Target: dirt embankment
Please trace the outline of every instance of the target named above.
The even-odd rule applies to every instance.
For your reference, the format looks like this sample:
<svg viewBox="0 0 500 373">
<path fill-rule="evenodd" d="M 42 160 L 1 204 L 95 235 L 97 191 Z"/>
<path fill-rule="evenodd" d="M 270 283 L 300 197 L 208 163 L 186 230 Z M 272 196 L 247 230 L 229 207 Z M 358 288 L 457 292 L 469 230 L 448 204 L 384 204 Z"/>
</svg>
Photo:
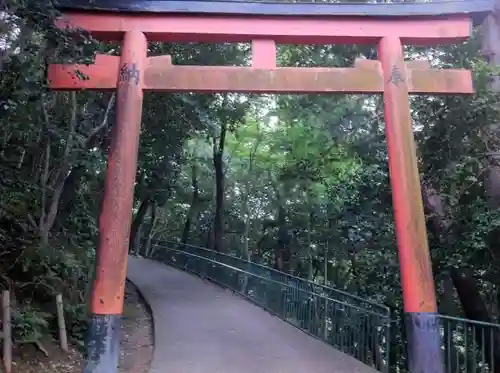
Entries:
<svg viewBox="0 0 500 373">
<path fill-rule="evenodd" d="M 153 328 L 151 314 L 132 283 L 127 282 L 122 327 L 122 337 L 119 373 L 147 373 L 152 358 L 153 348 Z M 45 340 L 42 346 L 47 350 L 48 358 L 33 345 L 26 345 L 14 351 L 12 373 L 81 373 L 83 362 L 82 354 L 76 348 L 71 348 L 68 354 L 62 353 L 58 345 L 57 341 Z"/>
</svg>

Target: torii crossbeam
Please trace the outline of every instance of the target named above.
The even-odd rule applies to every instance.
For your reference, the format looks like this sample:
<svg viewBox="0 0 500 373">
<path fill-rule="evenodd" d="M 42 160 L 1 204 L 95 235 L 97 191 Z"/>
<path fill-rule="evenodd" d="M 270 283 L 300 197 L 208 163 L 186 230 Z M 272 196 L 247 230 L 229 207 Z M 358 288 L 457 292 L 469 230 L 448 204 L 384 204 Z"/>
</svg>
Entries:
<svg viewBox="0 0 500 373">
<path fill-rule="evenodd" d="M 138 65 L 120 66 L 120 58 L 116 56 L 97 54 L 94 65 L 50 65 L 49 70 L 50 87 L 55 90 L 116 90 L 119 85 L 118 76 L 122 79 L 130 79 L 147 91 L 186 92 L 203 92 L 208 93 L 221 92 L 272 93 L 384 93 L 384 76 L 380 62 L 375 60 L 357 59 L 353 68 L 307 68 L 275 67 L 276 51 L 273 44 L 269 50 L 260 47 L 262 42 L 267 48 L 269 42 L 254 41 L 253 67 L 203 66 L 172 66 L 170 56 L 148 57 L 144 65 L 143 80 L 139 78 L 140 71 Z M 460 69 L 438 70 L 431 69 L 427 61 L 415 61 L 404 63 L 409 94 L 473 94 L 471 75 L 469 71 Z M 403 79 L 402 71 L 394 70 L 392 79 Z M 90 77 L 90 79 L 81 79 L 81 75 Z"/>
<path fill-rule="evenodd" d="M 434 3 L 377 5 L 349 4 L 260 3 L 174 0 L 155 1 L 137 0 L 93 0 L 90 6 L 87 0 L 62 0 L 63 17 L 58 23 L 60 27 L 77 27 L 89 31 L 95 38 L 106 41 L 118 40 L 122 42 L 121 56 L 98 55 L 93 65 L 52 65 L 49 69 L 50 88 L 57 90 L 117 90 L 117 117 L 109 156 L 100 223 L 100 238 L 96 276 L 93 290 L 90 335 L 85 373 L 115 373 L 118 359 L 119 341 L 116 331 L 122 310 L 128 246 L 142 109 L 143 91 L 197 92 L 308 93 L 383 93 L 390 170 L 405 310 L 409 332 L 410 371 L 414 373 L 444 373 L 436 314 L 437 310 L 434 284 L 429 253 L 409 104 L 409 94 L 473 94 L 471 73 L 466 70 L 433 70 L 426 61 L 404 62 L 403 44 L 430 45 L 459 42 L 469 38 L 472 24 L 478 24 L 493 7 L 491 0 L 448 1 L 444 4 Z M 202 66 L 174 66 L 169 56 L 147 57 L 147 41 L 180 42 L 252 42 L 252 67 Z M 291 68 L 276 66 L 276 43 L 307 44 L 377 44 L 379 61 L 357 60 L 353 68 Z M 88 79 L 78 79 L 81 74 L 87 75 Z"/>
</svg>

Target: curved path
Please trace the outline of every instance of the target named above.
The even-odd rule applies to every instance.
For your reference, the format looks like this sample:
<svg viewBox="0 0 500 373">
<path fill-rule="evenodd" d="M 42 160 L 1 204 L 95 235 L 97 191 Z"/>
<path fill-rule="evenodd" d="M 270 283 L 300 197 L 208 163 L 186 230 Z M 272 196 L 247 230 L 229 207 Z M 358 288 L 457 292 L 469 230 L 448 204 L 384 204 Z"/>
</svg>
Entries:
<svg viewBox="0 0 500 373">
<path fill-rule="evenodd" d="M 153 312 L 155 347 L 150 373 L 336 373 L 372 373 L 376 371 L 275 317 L 257 306 L 223 289 L 189 274 L 157 262 L 135 257 L 129 257 L 128 277 L 139 289 Z"/>
</svg>

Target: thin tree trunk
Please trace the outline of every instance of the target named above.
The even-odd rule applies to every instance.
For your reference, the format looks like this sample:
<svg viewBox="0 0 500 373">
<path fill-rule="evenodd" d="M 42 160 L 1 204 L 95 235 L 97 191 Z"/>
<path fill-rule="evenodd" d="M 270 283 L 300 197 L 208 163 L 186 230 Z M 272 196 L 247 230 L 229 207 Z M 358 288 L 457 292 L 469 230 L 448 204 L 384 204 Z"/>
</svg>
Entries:
<svg viewBox="0 0 500 373">
<path fill-rule="evenodd" d="M 242 214 L 245 218 L 244 219 L 243 242 L 242 251 L 243 256 L 247 261 L 251 261 L 251 256 L 249 248 L 249 242 L 250 222 L 251 222 L 248 202 L 249 194 L 249 186 L 247 182 L 244 193 L 243 199 Z"/>
<path fill-rule="evenodd" d="M 153 204 L 151 211 L 151 219 L 150 224 L 147 235 L 147 240 L 144 247 L 144 254 L 147 258 L 151 256 L 151 244 L 155 226 L 157 221 L 157 216 L 156 212 L 157 208 L 156 204 Z"/>
<path fill-rule="evenodd" d="M 71 155 L 73 144 L 73 139 L 76 131 L 77 117 L 77 106 L 76 93 L 72 92 L 70 95 L 71 99 L 71 116 L 69 124 L 68 134 L 65 143 L 64 153 L 61 161 L 61 165 L 57 173 L 54 184 L 52 188 L 52 194 L 50 200 L 50 204 L 47 205 L 46 191 L 44 191 L 44 202 L 42 206 L 42 219 L 40 219 L 40 232 L 42 243 L 47 244 L 49 233 L 54 225 L 58 210 L 60 198 L 62 193 L 65 181 L 71 168 Z M 50 161 L 50 153 L 46 153 L 45 163 L 46 167 L 43 178 L 44 178 L 44 190 L 49 186 L 47 184 L 48 180 L 48 165 Z M 50 122 L 46 108 L 43 105 L 43 112 L 47 127 L 49 126 Z"/>
<path fill-rule="evenodd" d="M 77 192 L 80 180 L 86 173 L 86 169 L 84 165 L 80 164 L 71 169 L 64 182 L 63 189 L 61 193 L 61 206 L 60 210 L 65 211 L 71 210 L 71 205 L 73 197 Z M 102 119 L 99 125 L 92 130 L 85 140 L 83 147 L 88 150 L 96 146 L 98 146 L 102 143 L 102 139 L 109 129 L 109 119 L 116 100 L 116 93 L 113 93 L 109 99 Z"/>
<path fill-rule="evenodd" d="M 44 193 L 44 202 L 42 206 L 42 215 L 43 219 L 40 220 L 40 233 L 42 242 L 46 244 L 48 241 L 49 234 L 54 226 L 56 218 L 58 214 L 60 202 L 66 186 L 70 184 L 66 182 L 72 173 L 72 167 L 71 157 L 73 146 L 73 142 L 76 131 L 77 121 L 77 102 L 76 93 L 72 92 L 70 96 L 72 110 L 69 124 L 68 135 L 66 139 L 64 153 L 61 161 L 61 165 L 58 171 L 52 188 L 52 192 L 49 205 L 47 206 L 46 190 Z M 115 100 L 115 94 L 113 94 L 109 101 L 104 117 L 100 125 L 94 129 L 85 141 L 84 147 L 88 149 L 98 136 L 102 133 L 103 129 L 107 128 L 109 115 Z M 44 105 L 43 107 L 43 114 L 47 127 L 50 123 L 50 118 Z M 45 185 L 48 181 L 48 174 L 45 173 L 43 177 L 45 180 Z M 49 160 L 46 154 L 46 165 Z"/>
<path fill-rule="evenodd" d="M 131 228 L 129 239 L 129 249 L 131 253 L 138 253 L 138 248 L 136 240 L 137 236 L 140 240 L 140 228 L 144 221 L 146 215 L 151 205 L 151 201 L 149 197 L 145 197 L 142 201 L 139 208 L 137 213 L 134 218 L 132 223 Z"/>
<path fill-rule="evenodd" d="M 442 325 L 444 330 L 445 352 L 444 357 L 445 355 L 446 365 L 450 371 L 455 372 L 459 371 L 459 367 L 457 365 L 457 361 L 456 356 L 458 356 L 458 352 L 455 347 L 455 343 L 446 343 L 446 341 L 453 341 L 453 327 L 448 324 Z M 454 305 L 453 298 L 454 289 L 453 286 L 453 282 L 450 276 L 446 276 L 442 281 L 443 294 L 442 299 L 440 303 L 440 312 L 446 315 L 454 315 L 456 310 Z"/>
<path fill-rule="evenodd" d="M 39 231 L 42 243 L 44 245 L 48 244 L 48 238 L 49 230 L 45 229 L 46 213 L 45 209 L 47 201 L 47 186 L 49 174 L 50 156 L 51 142 L 47 137 L 47 142 L 45 146 L 45 150 L 44 163 L 43 171 L 41 179 L 41 188 L 42 192 L 41 201 L 41 212 L 39 222 Z"/>
<path fill-rule="evenodd" d="M 185 246 L 189 240 L 189 236 L 192 224 L 192 223 L 196 218 L 197 212 L 199 208 L 200 201 L 198 180 L 197 177 L 197 166 L 193 162 L 192 169 L 192 184 L 193 194 L 191 204 L 187 214 L 183 230 L 181 242 Z"/>
<path fill-rule="evenodd" d="M 285 214 L 285 209 L 280 205 L 278 215 L 278 225 L 279 223 L 277 246 L 277 250 L 275 253 L 275 269 L 288 273 L 290 270 L 290 247 L 289 249 L 290 240 L 287 227 Z"/>
<path fill-rule="evenodd" d="M 308 262 L 308 280 L 313 280 L 314 267 L 313 262 L 315 255 L 312 245 L 311 232 L 312 226 L 311 222 L 312 218 L 312 213 L 308 213 L 307 226 L 307 237 L 308 257 L 309 255 Z M 309 197 L 308 200 L 307 204 L 309 205 Z"/>
<path fill-rule="evenodd" d="M 243 242 L 242 251 L 243 257 L 247 262 L 246 267 L 247 265 L 247 272 L 250 272 L 251 260 L 251 256 L 249 248 L 249 241 L 250 221 L 250 217 L 248 203 L 248 183 L 245 188 L 245 194 L 243 198 L 243 210 L 242 212 L 245 217 L 244 225 L 243 238 Z M 244 275 L 244 278 L 242 286 L 242 293 L 246 295 L 248 290 L 248 279 L 249 281 L 248 275 Z"/>
<path fill-rule="evenodd" d="M 213 248 L 217 251 L 225 251 L 222 244 L 224 224 L 224 182 L 225 184 L 224 175 L 224 169 L 223 160 L 225 139 L 227 130 L 227 126 L 224 122 L 221 127 L 221 131 L 218 143 L 214 140 L 213 149 L 216 187 L 216 201 L 214 221 L 213 240 Z"/>
</svg>

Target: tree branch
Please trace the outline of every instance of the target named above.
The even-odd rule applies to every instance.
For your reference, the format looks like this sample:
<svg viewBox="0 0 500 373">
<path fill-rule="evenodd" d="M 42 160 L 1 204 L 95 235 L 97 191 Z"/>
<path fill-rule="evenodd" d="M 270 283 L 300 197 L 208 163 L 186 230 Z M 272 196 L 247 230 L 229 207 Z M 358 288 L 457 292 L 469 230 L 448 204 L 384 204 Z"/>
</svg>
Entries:
<svg viewBox="0 0 500 373">
<path fill-rule="evenodd" d="M 115 104 L 116 98 L 116 93 L 113 93 L 108 102 L 104 116 L 102 121 L 100 125 L 93 129 L 85 141 L 85 146 L 87 149 L 91 147 L 100 134 L 105 131 L 108 127 L 110 113 Z"/>
</svg>

